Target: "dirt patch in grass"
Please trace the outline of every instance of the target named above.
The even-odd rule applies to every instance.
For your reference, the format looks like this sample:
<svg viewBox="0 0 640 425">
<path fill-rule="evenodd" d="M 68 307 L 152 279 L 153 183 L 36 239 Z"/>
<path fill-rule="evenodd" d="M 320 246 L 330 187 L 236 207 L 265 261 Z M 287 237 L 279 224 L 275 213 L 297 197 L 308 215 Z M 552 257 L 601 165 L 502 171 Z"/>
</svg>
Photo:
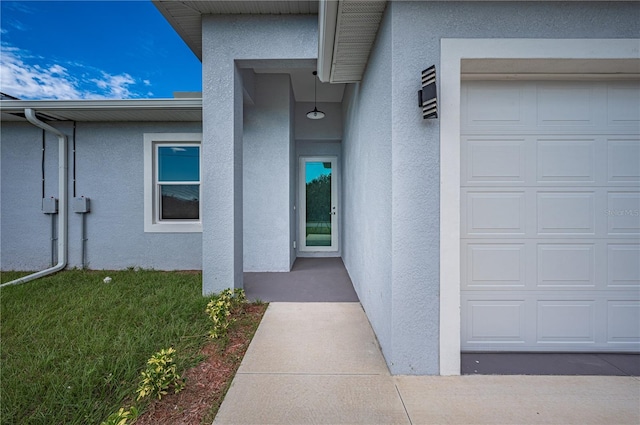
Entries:
<svg viewBox="0 0 640 425">
<path fill-rule="evenodd" d="M 168 394 L 161 399 L 152 401 L 134 424 L 139 425 L 192 425 L 211 424 L 238 368 L 261 319 L 266 309 L 267 304 L 244 304 L 241 312 L 236 315 L 236 323 L 231 327 L 226 341 L 213 341 L 209 343 L 201 350 L 201 354 L 205 359 L 196 366 L 190 369 L 182 375 L 186 380 L 186 387 L 179 394 Z"/>
</svg>

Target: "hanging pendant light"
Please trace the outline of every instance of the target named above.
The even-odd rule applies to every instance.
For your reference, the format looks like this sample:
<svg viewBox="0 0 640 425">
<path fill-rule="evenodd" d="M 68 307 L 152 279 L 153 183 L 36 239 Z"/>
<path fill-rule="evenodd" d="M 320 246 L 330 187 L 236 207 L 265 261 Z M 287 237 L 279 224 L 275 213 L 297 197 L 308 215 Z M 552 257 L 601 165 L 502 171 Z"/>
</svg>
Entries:
<svg viewBox="0 0 640 425">
<path fill-rule="evenodd" d="M 317 109 L 317 80 L 316 82 L 317 71 L 313 71 L 314 79 L 314 109 L 306 114 L 307 118 L 315 120 L 317 120 L 321 119 L 325 117 L 325 113 Z"/>
</svg>

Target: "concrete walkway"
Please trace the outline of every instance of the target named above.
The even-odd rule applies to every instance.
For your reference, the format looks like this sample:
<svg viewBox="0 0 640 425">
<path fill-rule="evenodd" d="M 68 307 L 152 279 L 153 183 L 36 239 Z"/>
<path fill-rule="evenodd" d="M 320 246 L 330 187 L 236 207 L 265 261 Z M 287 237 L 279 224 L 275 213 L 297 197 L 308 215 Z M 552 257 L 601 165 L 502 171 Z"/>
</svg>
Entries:
<svg viewBox="0 0 640 425">
<path fill-rule="evenodd" d="M 640 424 L 640 380 L 636 377 L 583 376 L 579 377 L 553 376 L 481 376 L 435 377 L 395 376 L 390 375 L 368 321 L 359 303 L 271 303 L 213 424 L 411 424 Z"/>
</svg>

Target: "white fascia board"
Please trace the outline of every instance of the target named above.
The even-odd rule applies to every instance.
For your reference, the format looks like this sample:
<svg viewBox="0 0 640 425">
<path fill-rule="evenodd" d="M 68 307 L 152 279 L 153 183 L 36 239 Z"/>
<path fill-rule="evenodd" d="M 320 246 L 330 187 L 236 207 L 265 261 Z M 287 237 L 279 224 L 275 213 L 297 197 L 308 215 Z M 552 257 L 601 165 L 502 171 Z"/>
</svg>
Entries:
<svg viewBox="0 0 640 425">
<path fill-rule="evenodd" d="M 338 7 L 339 3 L 338 0 L 320 0 L 318 12 L 319 28 L 318 53 L 317 70 L 319 78 L 321 82 L 329 82 L 331 73 L 337 22 Z"/>
<path fill-rule="evenodd" d="M 5 112 L 21 112 L 28 108 L 36 110 L 58 110 L 62 111 L 67 110 L 136 110 L 185 109 L 189 110 L 202 108 L 202 99 L 127 99 L 123 100 L 4 100 L 0 101 L 0 111 Z"/>
</svg>

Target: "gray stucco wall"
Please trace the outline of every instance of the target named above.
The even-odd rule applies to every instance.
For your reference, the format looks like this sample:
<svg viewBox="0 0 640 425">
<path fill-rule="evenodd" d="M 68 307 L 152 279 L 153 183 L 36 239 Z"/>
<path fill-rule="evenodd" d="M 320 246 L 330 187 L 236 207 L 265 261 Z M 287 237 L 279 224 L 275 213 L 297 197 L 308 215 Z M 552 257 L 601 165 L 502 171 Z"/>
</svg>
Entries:
<svg viewBox="0 0 640 425">
<path fill-rule="evenodd" d="M 391 119 L 392 101 L 391 92 L 392 66 L 391 61 L 392 35 L 389 14 L 385 14 L 374 48 L 370 56 L 367 72 L 360 84 L 349 85 L 345 92 L 343 109 L 344 121 L 343 156 L 344 172 L 344 215 L 343 260 L 359 297 L 379 341 L 388 363 L 393 359 L 391 339 L 392 334 L 391 277 L 392 266 L 391 223 L 392 206 L 391 197 Z"/>
<path fill-rule="evenodd" d="M 640 34 L 640 8 L 636 2 L 395 2 L 389 2 L 362 84 L 351 88 L 346 101 L 344 149 L 345 161 L 345 199 L 351 210 L 347 212 L 344 259 L 364 307 L 375 330 L 393 374 L 438 374 L 439 368 L 439 120 L 422 120 L 417 101 L 421 71 L 434 63 L 439 71 L 441 38 L 637 38 Z M 378 176 L 375 185 L 361 177 L 372 166 L 387 176 Z M 375 196 L 385 198 L 384 212 L 376 211 Z M 364 222 L 378 220 L 377 228 L 367 228 Z M 380 240 L 375 243 L 370 233 L 375 231 Z M 390 222 L 390 235 L 382 228 Z"/>
<path fill-rule="evenodd" d="M 255 79 L 255 105 L 245 107 L 244 115 L 243 167 L 244 224 L 244 271 L 277 272 L 289 271 L 291 264 L 292 240 L 290 221 L 291 192 L 293 180 L 290 168 L 293 137 L 291 133 L 292 105 L 290 77 L 285 74 L 256 74 Z"/>
<path fill-rule="evenodd" d="M 166 270 L 201 268 L 201 233 L 144 233 L 144 216 L 143 133 L 201 133 L 201 123 L 90 123 L 78 122 L 76 126 L 76 195 L 91 198 L 91 212 L 86 216 L 87 230 L 87 253 L 88 267 L 92 269 L 120 269 L 130 267 L 139 267 Z M 15 123 L 3 122 L 0 135 L 2 179 L 1 204 L 1 270 L 39 270 L 49 266 L 51 225 L 50 217 L 41 212 L 41 130 L 28 123 Z M 56 136 L 46 133 L 46 196 L 57 196 L 58 168 L 58 142 Z M 69 212 L 69 267 L 81 267 L 81 215 Z M 73 197 L 72 123 L 51 123 L 69 136 L 69 198 Z"/>
<path fill-rule="evenodd" d="M 306 113 L 314 109 L 314 103 L 301 102 L 296 104 L 295 111 L 295 136 L 297 140 L 341 140 L 343 128 L 342 117 L 342 107 L 341 103 L 317 103 L 318 110 L 325 112 L 326 116 L 320 120 L 312 120 L 307 118 Z"/>
<path fill-rule="evenodd" d="M 211 213 L 203 218 L 203 252 L 207 253 L 203 261 L 203 293 L 217 292 L 228 287 L 242 287 L 243 258 L 242 131 L 243 114 L 242 107 L 243 92 L 241 76 L 238 67 L 244 61 L 259 60 L 263 61 L 288 59 L 313 60 L 317 55 L 317 18 L 309 16 L 209 16 L 202 18 L 203 55 L 203 163 L 217 165 L 204 172 L 203 206 Z"/>
</svg>

